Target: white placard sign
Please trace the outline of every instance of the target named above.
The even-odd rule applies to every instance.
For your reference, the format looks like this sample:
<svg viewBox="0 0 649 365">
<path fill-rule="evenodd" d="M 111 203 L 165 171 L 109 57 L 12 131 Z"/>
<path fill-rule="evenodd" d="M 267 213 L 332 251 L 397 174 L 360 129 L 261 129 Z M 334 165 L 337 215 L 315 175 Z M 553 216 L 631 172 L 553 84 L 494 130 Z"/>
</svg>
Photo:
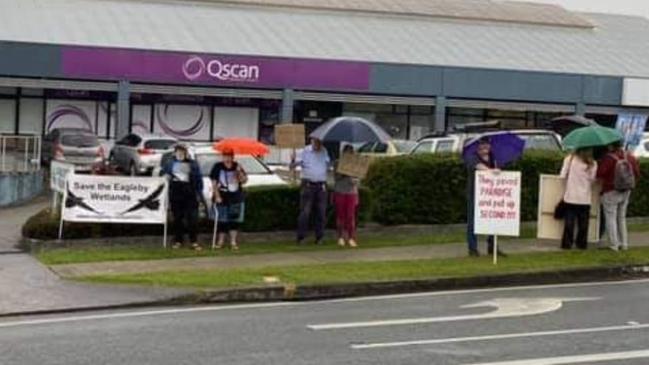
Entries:
<svg viewBox="0 0 649 365">
<path fill-rule="evenodd" d="M 50 186 L 51 190 L 60 193 L 65 193 L 65 185 L 68 174 L 74 173 L 74 165 L 57 161 L 51 161 L 50 166 Z"/>
<path fill-rule="evenodd" d="M 166 224 L 167 214 L 168 187 L 166 179 L 157 177 L 127 177 L 80 175 L 73 174 L 69 176 L 66 191 L 64 195 L 63 212 L 62 217 L 64 221 L 79 222 L 150 224 Z"/>
<path fill-rule="evenodd" d="M 509 236 L 520 236 L 520 206 L 521 184 L 521 172 L 506 172 L 480 171 L 476 173 L 475 190 L 474 214 L 475 224 L 474 233 L 482 235 Z"/>
</svg>

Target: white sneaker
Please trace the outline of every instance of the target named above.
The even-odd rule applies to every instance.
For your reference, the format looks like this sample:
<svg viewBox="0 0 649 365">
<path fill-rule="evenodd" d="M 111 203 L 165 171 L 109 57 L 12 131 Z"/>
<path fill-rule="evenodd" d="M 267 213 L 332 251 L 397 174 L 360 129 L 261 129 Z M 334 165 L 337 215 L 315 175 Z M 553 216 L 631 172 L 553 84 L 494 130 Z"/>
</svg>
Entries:
<svg viewBox="0 0 649 365">
<path fill-rule="evenodd" d="M 621 246 L 620 250 L 624 251 L 628 251 L 629 249 L 629 247 L 627 246 Z"/>
<path fill-rule="evenodd" d="M 619 247 L 615 246 L 609 246 L 608 249 L 612 251 L 617 252 L 620 250 Z"/>
<path fill-rule="evenodd" d="M 346 244 L 344 239 L 342 238 L 341 237 L 338 241 L 338 245 L 341 247 L 345 247 Z"/>
</svg>

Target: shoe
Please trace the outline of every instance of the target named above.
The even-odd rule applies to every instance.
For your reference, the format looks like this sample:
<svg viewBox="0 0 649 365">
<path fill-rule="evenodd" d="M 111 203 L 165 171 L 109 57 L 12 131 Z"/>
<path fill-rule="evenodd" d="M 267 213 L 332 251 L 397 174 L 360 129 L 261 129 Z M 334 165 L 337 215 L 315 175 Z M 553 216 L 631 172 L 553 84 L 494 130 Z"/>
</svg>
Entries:
<svg viewBox="0 0 649 365">
<path fill-rule="evenodd" d="M 346 244 L 344 239 L 342 238 L 341 237 L 338 241 L 338 245 L 341 247 L 345 247 Z"/>
<path fill-rule="evenodd" d="M 353 239 L 350 239 L 349 242 L 349 246 L 353 248 L 357 248 L 358 246 L 357 242 Z"/>
<path fill-rule="evenodd" d="M 172 247 L 174 249 L 178 249 L 182 248 L 182 244 L 183 243 L 177 242 L 173 244 Z"/>
<path fill-rule="evenodd" d="M 239 247 L 238 244 L 234 243 L 236 244 L 231 244 L 231 246 L 230 246 L 232 251 L 239 251 Z"/>
<path fill-rule="evenodd" d="M 202 251 L 202 246 L 197 243 L 192 243 L 194 244 L 191 244 L 192 249 L 196 251 Z"/>
<path fill-rule="evenodd" d="M 478 250 L 469 250 L 469 256 L 472 257 L 480 257 L 480 254 Z"/>
<path fill-rule="evenodd" d="M 629 249 L 629 247 L 627 246 L 621 246 L 620 249 L 622 251 L 628 251 Z"/>
<path fill-rule="evenodd" d="M 608 249 L 612 251 L 617 252 L 621 249 L 620 248 L 616 246 L 609 246 Z"/>
</svg>

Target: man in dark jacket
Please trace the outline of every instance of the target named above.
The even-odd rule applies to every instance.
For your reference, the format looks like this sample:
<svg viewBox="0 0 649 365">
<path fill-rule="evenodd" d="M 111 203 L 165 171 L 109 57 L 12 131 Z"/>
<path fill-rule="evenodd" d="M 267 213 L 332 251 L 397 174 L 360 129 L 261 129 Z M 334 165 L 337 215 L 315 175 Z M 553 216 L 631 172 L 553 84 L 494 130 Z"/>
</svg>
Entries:
<svg viewBox="0 0 649 365">
<path fill-rule="evenodd" d="M 609 237 L 610 249 L 615 251 L 628 249 L 628 233 L 626 221 L 626 215 L 631 193 L 631 188 L 620 190 L 616 185 L 616 173 L 620 174 L 618 166 L 619 161 L 625 163 L 630 169 L 629 173 L 632 174 L 633 183 L 637 186 L 637 182 L 640 177 L 640 171 L 637 159 L 623 149 L 621 142 L 617 142 L 609 146 L 609 152 L 600 160 L 598 169 L 597 176 L 602 182 L 602 193 L 601 200 L 605 215 L 606 229 Z M 621 179 L 618 175 L 617 180 Z"/>
<path fill-rule="evenodd" d="M 163 169 L 163 175 L 169 177 L 170 185 L 170 200 L 174 223 L 174 235 L 175 239 L 174 248 L 180 248 L 183 244 L 185 230 L 188 233 L 192 248 L 196 250 L 203 250 L 197 241 L 197 226 L 198 218 L 199 198 L 203 189 L 203 185 L 202 176 L 199 165 L 190 157 L 186 146 L 182 145 L 176 145 L 174 152 L 174 158 L 166 164 Z"/>
</svg>

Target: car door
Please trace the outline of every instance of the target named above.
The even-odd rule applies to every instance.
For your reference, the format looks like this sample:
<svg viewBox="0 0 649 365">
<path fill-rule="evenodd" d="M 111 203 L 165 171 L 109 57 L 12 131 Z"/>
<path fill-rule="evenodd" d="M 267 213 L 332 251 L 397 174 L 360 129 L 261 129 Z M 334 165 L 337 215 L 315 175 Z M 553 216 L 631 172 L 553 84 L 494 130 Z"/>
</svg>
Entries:
<svg viewBox="0 0 649 365">
<path fill-rule="evenodd" d="M 422 141 L 424 142 L 420 142 L 418 146 L 411 152 L 413 155 L 431 153 L 433 152 L 434 145 L 434 141 Z"/>
<path fill-rule="evenodd" d="M 455 145 L 455 140 L 453 139 L 450 138 L 446 139 L 438 139 L 434 147 L 434 153 L 450 153 L 454 151 Z"/>
</svg>

